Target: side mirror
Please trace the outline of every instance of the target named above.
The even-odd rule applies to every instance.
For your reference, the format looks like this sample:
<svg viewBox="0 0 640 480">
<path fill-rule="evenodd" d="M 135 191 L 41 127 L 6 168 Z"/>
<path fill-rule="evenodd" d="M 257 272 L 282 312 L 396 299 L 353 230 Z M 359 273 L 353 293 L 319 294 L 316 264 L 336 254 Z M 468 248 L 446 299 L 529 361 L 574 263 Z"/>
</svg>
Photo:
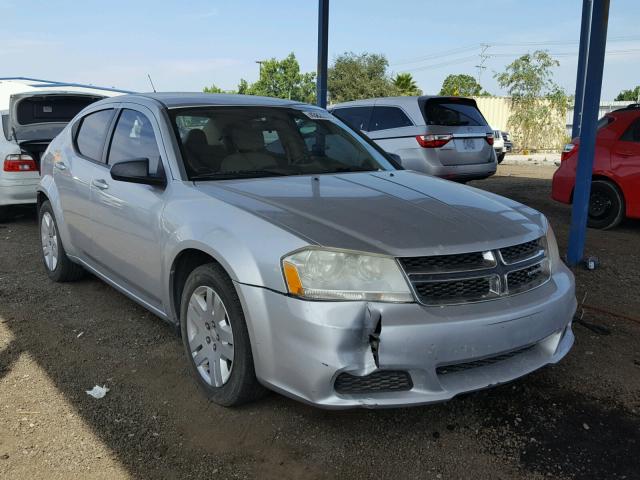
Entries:
<svg viewBox="0 0 640 480">
<path fill-rule="evenodd" d="M 110 172 L 112 179 L 119 181 L 165 187 L 167 182 L 163 171 L 155 175 L 150 175 L 149 170 L 149 160 L 146 158 L 141 158 L 120 162 L 112 166 Z"/>
</svg>

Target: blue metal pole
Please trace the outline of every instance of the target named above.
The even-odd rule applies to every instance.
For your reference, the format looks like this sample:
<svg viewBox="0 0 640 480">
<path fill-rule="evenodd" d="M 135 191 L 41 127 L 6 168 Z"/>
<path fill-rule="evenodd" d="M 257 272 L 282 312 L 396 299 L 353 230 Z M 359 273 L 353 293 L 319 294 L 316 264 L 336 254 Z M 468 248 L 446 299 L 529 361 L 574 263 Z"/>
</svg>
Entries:
<svg viewBox="0 0 640 480">
<path fill-rule="evenodd" d="M 327 74 L 328 52 L 328 34 L 329 0 L 319 0 L 318 27 L 318 48 L 317 71 L 317 105 L 326 109 L 327 101 Z"/>
<path fill-rule="evenodd" d="M 583 0 L 581 27 L 579 53 L 577 69 L 577 76 L 575 94 L 571 137 L 574 138 L 580 136 L 580 128 L 582 116 L 584 94 L 586 66 L 588 54 L 589 38 L 589 29 L 590 25 L 593 0 Z"/>
<path fill-rule="evenodd" d="M 586 79 L 584 93 L 582 123 L 580 133 L 580 142 L 573 200 L 568 254 L 567 257 L 569 265 L 575 266 L 583 259 L 588 214 L 598 118 L 604 63 L 610 0 L 593 0 L 587 63 L 586 68 Z"/>
</svg>

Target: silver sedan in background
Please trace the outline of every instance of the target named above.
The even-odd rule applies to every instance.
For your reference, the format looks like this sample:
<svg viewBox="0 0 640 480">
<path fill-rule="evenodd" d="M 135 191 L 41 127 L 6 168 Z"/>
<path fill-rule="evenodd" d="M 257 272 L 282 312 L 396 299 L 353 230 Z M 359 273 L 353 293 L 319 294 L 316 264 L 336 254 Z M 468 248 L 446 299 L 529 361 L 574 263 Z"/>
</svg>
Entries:
<svg viewBox="0 0 640 480">
<path fill-rule="evenodd" d="M 516 202 L 489 193 L 400 168 L 387 154 L 324 110 L 295 102 L 247 96 L 194 94 L 144 94 L 102 100 L 84 109 L 51 144 L 43 157 L 38 199 L 43 259 L 46 272 L 55 281 L 75 280 L 88 270 L 179 329 L 192 374 L 209 398 L 223 406 L 237 405 L 259 397 L 267 388 L 324 408 L 405 406 L 443 401 L 462 393 L 510 381 L 564 357 L 574 342 L 571 323 L 576 306 L 573 276 L 561 261 L 553 231 L 542 214 Z"/>
</svg>

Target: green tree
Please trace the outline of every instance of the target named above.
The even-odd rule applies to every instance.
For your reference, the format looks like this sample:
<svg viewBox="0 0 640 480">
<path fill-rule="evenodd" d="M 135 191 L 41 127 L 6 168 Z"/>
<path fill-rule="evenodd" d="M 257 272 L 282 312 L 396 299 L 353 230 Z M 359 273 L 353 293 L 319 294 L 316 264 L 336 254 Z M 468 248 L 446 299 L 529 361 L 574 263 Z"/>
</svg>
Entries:
<svg viewBox="0 0 640 480">
<path fill-rule="evenodd" d="M 400 92 L 387 72 L 388 61 L 384 55 L 364 53 L 358 54 L 347 52 L 335 58 L 328 72 L 328 87 L 331 103 L 338 103 L 352 100 L 399 95 Z"/>
<path fill-rule="evenodd" d="M 557 148 L 562 142 L 565 136 L 565 119 L 568 102 L 568 98 L 564 90 L 553 81 L 553 69 L 559 65 L 558 61 L 551 57 L 548 51 L 537 51 L 521 56 L 507 66 L 504 72 L 494 75 L 501 88 L 506 89 L 511 97 L 512 111 L 509 122 L 518 143 L 524 149 Z"/>
<path fill-rule="evenodd" d="M 617 101 L 636 101 L 636 102 L 640 101 L 640 84 L 633 89 L 629 90 L 623 90 L 619 93 L 615 99 Z"/>
<path fill-rule="evenodd" d="M 299 64 L 293 52 L 285 58 L 281 60 L 273 58 L 265 61 L 261 64 L 259 80 L 254 83 L 250 84 L 245 80 L 241 78 L 238 88 L 238 93 L 274 97 L 299 101 L 309 103 L 315 103 L 315 73 L 301 73 Z"/>
<path fill-rule="evenodd" d="M 221 93 L 236 93 L 233 91 L 226 91 L 220 88 L 214 84 L 212 84 L 212 85 L 208 87 L 204 87 L 203 90 L 204 93 L 214 93 L 212 94 Z"/>
<path fill-rule="evenodd" d="M 422 95 L 422 91 L 417 85 L 415 81 L 410 73 L 398 73 L 393 80 L 394 85 L 399 91 L 401 95 L 410 96 L 416 96 Z"/>
<path fill-rule="evenodd" d="M 444 80 L 439 95 L 446 96 L 481 96 L 488 95 L 488 93 L 484 91 L 482 87 L 473 76 L 465 74 L 449 74 Z"/>
</svg>

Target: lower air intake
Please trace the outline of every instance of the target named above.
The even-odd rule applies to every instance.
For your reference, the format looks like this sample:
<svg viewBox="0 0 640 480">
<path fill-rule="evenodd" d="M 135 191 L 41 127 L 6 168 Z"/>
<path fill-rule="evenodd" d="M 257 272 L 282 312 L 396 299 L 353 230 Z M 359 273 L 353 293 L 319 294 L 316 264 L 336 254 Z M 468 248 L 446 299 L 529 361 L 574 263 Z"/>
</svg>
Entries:
<svg viewBox="0 0 640 480">
<path fill-rule="evenodd" d="M 337 393 L 344 394 L 359 394 L 383 392 L 406 391 L 413 389 L 413 384 L 409 374 L 403 371 L 379 370 L 365 376 L 356 376 L 346 373 L 342 373 L 337 377 L 334 386 Z"/>
</svg>

